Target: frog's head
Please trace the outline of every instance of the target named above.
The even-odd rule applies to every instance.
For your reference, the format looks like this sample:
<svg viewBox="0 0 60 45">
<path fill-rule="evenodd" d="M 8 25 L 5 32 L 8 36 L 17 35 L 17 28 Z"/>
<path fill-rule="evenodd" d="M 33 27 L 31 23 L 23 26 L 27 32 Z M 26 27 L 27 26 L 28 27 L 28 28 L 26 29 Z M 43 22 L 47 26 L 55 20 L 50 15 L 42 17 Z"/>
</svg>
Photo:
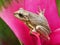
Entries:
<svg viewBox="0 0 60 45">
<path fill-rule="evenodd" d="M 21 20 L 25 21 L 29 19 L 28 18 L 29 13 L 25 10 L 22 8 L 19 9 L 19 10 L 14 13 L 15 14 L 13 15 Z"/>
</svg>

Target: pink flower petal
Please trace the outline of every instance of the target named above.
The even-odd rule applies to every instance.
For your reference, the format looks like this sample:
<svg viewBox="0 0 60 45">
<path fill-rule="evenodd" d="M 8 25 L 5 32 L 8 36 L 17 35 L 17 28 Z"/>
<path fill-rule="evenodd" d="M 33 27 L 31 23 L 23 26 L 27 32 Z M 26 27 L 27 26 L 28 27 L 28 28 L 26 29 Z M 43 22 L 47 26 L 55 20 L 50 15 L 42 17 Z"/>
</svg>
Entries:
<svg viewBox="0 0 60 45">
<path fill-rule="evenodd" d="M 58 17 L 58 11 L 57 11 L 57 7 L 56 7 L 56 0 L 25 0 L 25 2 L 23 2 L 23 4 L 21 4 L 21 2 L 20 3 L 17 3 L 14 1 L 12 2 L 13 4 L 13 5 L 8 7 L 8 9 L 5 10 L 3 10 L 3 12 L 2 13 L 0 13 L 0 16 L 9 26 L 15 34 L 17 36 L 18 39 L 22 41 L 24 43 L 24 45 L 35 45 L 37 41 L 37 45 L 41 45 L 41 43 L 39 43 L 40 42 L 40 39 L 38 35 L 34 33 L 32 34 L 31 36 L 29 32 L 29 28 L 26 25 L 23 24 L 23 22 L 22 22 L 13 16 L 14 11 L 18 10 L 21 7 L 25 8 L 27 10 L 34 12 L 36 13 L 36 11 L 38 11 L 38 7 L 40 7 L 41 9 L 44 9 L 45 8 L 46 9 L 45 15 L 47 19 L 49 24 L 52 31 L 54 31 L 56 29 L 60 27 L 60 18 Z M 54 45 L 54 44 L 59 44 L 60 43 L 60 41 L 59 41 L 60 39 L 58 37 L 60 37 L 59 35 L 60 35 L 59 33 L 56 32 L 56 33 L 54 32 L 51 34 L 51 42 L 47 42 L 47 44 L 44 44 L 44 45 L 48 45 L 48 43 L 51 43 L 49 45 L 51 44 Z M 32 35 L 35 35 L 36 37 L 33 36 Z M 38 40 L 36 41 L 36 39 Z M 56 39 L 57 41 L 55 41 Z M 34 40 L 31 40 L 34 39 Z M 25 4 L 24 4 L 25 3 Z M 25 7 L 24 6 L 25 6 Z M 54 37 L 55 36 L 55 37 Z M 58 39 L 57 38 L 58 38 Z"/>
<path fill-rule="evenodd" d="M 50 35 L 51 39 L 50 41 L 51 45 L 60 45 L 60 28 L 58 29 L 57 29 Z"/>
</svg>

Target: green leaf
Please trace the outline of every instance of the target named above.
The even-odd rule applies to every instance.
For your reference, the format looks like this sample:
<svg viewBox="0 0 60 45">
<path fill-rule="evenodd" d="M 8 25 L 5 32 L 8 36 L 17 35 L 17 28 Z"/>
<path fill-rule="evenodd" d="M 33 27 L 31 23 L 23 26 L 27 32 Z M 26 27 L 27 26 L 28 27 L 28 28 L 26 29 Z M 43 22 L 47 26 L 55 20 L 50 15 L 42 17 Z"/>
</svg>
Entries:
<svg viewBox="0 0 60 45">
<path fill-rule="evenodd" d="M 0 45 L 20 45 L 20 44 L 17 38 L 12 31 L 0 17 Z"/>
<path fill-rule="evenodd" d="M 59 17 L 60 15 L 60 0 L 56 0 L 57 5 L 58 9 Z"/>
</svg>

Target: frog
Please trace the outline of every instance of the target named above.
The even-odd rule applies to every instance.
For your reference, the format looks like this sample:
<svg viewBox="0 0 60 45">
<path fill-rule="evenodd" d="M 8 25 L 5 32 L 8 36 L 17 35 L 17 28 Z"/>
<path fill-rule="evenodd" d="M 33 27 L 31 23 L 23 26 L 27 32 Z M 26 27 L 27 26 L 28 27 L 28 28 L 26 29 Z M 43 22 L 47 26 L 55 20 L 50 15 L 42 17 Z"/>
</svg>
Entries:
<svg viewBox="0 0 60 45">
<path fill-rule="evenodd" d="M 50 37 L 49 36 L 51 32 L 49 25 L 49 24 L 46 17 L 44 15 L 45 9 L 41 10 L 40 8 L 38 12 L 37 10 L 38 13 L 36 13 L 26 10 L 22 8 L 19 8 L 19 10 L 15 11 L 14 14 L 15 17 L 24 22 L 24 24 L 26 24 L 29 28 L 31 33 L 34 32 L 36 32 L 40 34 L 42 38 L 43 37 L 45 39 L 50 40 Z"/>
</svg>

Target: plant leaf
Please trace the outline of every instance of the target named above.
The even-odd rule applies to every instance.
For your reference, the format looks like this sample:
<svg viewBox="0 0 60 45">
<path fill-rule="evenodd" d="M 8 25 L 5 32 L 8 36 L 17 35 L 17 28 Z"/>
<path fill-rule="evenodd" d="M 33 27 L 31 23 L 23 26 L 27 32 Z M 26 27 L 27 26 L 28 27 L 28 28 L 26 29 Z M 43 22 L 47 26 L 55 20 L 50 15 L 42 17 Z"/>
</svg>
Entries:
<svg viewBox="0 0 60 45">
<path fill-rule="evenodd" d="M 0 45 L 20 45 L 20 44 L 17 38 L 11 30 L 1 18 L 0 19 Z"/>
<path fill-rule="evenodd" d="M 56 0 L 57 5 L 58 9 L 59 17 L 60 15 L 60 0 Z"/>
</svg>

